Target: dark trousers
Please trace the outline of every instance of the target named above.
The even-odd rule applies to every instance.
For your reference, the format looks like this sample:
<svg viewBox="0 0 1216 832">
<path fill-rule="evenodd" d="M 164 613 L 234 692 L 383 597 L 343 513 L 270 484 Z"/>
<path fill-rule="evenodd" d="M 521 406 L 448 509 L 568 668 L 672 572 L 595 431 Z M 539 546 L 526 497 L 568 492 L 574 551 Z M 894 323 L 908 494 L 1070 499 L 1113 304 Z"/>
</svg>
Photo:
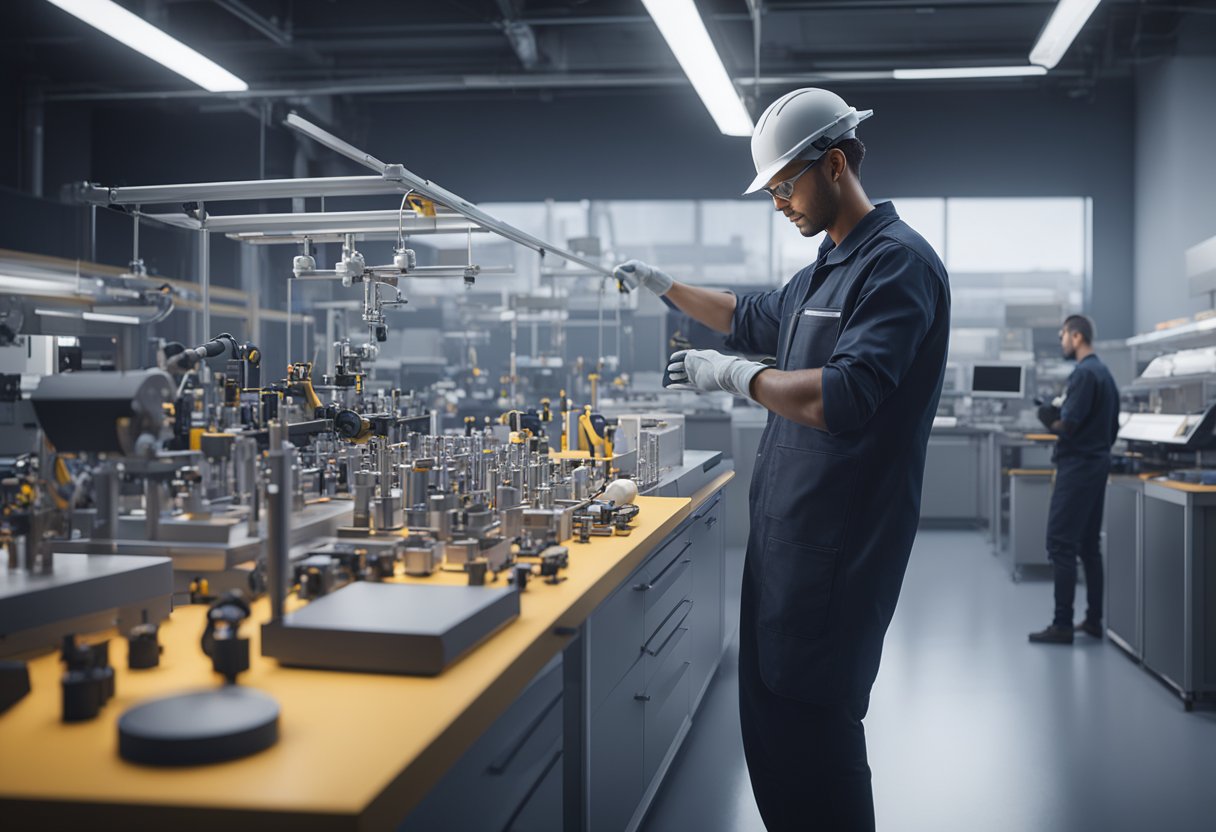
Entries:
<svg viewBox="0 0 1216 832">
<path fill-rule="evenodd" d="M 1049 558 L 1054 568 L 1055 592 L 1054 625 L 1073 627 L 1074 604 L 1078 559 L 1085 569 L 1088 609 L 1085 620 L 1097 623 L 1102 620 L 1104 573 L 1099 543 L 1103 514 L 1106 483 L 1109 471 L 1109 456 L 1096 459 L 1065 458 L 1057 460 L 1055 481 L 1049 512 L 1046 544 Z"/>
<path fill-rule="evenodd" d="M 745 756 L 758 809 L 769 832 L 873 832 L 875 825 L 871 780 L 862 721 L 868 708 L 868 696 L 860 701 L 830 705 L 813 705 L 773 693 L 762 680 L 757 656 L 754 605 L 745 578 L 740 631 L 739 666 L 740 719 Z"/>
</svg>

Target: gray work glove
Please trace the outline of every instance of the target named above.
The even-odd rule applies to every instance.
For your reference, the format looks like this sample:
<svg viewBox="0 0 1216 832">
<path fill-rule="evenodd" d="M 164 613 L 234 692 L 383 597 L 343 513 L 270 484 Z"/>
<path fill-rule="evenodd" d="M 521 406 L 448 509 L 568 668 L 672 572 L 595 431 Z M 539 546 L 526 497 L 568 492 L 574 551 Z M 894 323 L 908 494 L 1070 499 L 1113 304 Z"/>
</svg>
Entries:
<svg viewBox="0 0 1216 832">
<path fill-rule="evenodd" d="M 639 286 L 645 287 L 657 295 L 663 295 L 671 288 L 674 282 L 673 278 L 661 270 L 638 260 L 629 260 L 615 267 L 614 274 L 624 289 L 632 291 Z"/>
<path fill-rule="evenodd" d="M 672 389 L 685 389 L 703 392 L 725 391 L 739 397 L 751 398 L 750 383 L 758 373 L 767 368 L 764 364 L 710 350 L 681 350 L 671 354 L 664 385 Z"/>
</svg>

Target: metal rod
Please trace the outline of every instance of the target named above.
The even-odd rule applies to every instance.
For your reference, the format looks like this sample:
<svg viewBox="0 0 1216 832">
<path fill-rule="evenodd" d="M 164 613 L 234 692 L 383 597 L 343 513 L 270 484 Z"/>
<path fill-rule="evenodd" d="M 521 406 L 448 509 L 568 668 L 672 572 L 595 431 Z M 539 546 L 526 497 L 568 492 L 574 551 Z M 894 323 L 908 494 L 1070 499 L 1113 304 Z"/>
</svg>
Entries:
<svg viewBox="0 0 1216 832">
<path fill-rule="evenodd" d="M 222 201 L 327 196 L 355 196 L 388 193 L 401 193 L 400 185 L 377 176 L 346 176 L 216 182 L 114 187 L 110 188 L 92 187 L 81 190 L 79 197 L 87 203 L 106 205 L 167 204 L 196 201 Z"/>
<path fill-rule="evenodd" d="M 295 113 L 289 113 L 284 121 L 284 125 L 312 139 L 322 145 L 382 175 L 388 167 L 385 163 L 312 123 L 302 118 Z"/>
<path fill-rule="evenodd" d="M 199 231 L 199 261 L 202 313 L 202 336 L 201 343 L 206 343 L 210 341 L 210 315 L 211 311 L 210 300 L 210 262 L 209 251 L 210 233 L 206 228 L 204 219 L 204 226 Z M 200 202 L 199 211 L 199 217 L 205 217 L 204 207 Z"/>
<path fill-rule="evenodd" d="M 289 276 L 287 282 L 286 325 L 286 351 L 285 356 L 287 365 L 290 366 L 291 362 L 291 326 L 292 304 L 292 286 L 295 279 Z"/>
<path fill-rule="evenodd" d="M 611 276 L 612 271 L 599 264 L 537 238 L 488 214 L 458 195 L 414 174 L 400 165 L 388 165 L 293 113 L 286 118 L 285 125 L 339 153 L 374 170 L 380 170 L 386 180 L 396 181 L 412 189 L 420 195 L 444 205 L 502 237 L 542 253 L 551 253 L 563 259 L 577 263 L 606 276 Z"/>
</svg>

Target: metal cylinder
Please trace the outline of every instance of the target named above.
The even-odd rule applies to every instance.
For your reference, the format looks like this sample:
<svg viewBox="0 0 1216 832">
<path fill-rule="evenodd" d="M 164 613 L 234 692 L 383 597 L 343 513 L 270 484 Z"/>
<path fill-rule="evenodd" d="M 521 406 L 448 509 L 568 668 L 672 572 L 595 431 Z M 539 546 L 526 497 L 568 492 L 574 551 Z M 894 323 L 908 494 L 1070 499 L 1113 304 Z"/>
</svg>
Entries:
<svg viewBox="0 0 1216 832">
<path fill-rule="evenodd" d="M 354 474 L 353 509 L 352 525 L 359 528 L 366 528 L 371 526 L 371 508 L 374 492 L 374 474 L 370 471 L 359 471 Z"/>
<path fill-rule="evenodd" d="M 267 455 L 270 478 L 266 488 L 267 502 L 267 542 L 266 557 L 268 592 L 270 597 L 272 621 L 279 621 L 283 618 L 285 597 L 287 592 L 287 576 L 290 570 L 289 556 L 291 527 L 292 474 L 294 451 L 289 447 L 279 446 L 279 450 L 273 450 Z"/>
<path fill-rule="evenodd" d="M 573 498 L 577 500 L 587 500 L 590 494 L 590 480 L 591 482 L 590 470 L 584 466 L 581 465 L 572 471 L 571 477 L 571 481 L 573 489 Z"/>
<path fill-rule="evenodd" d="M 117 536 L 118 520 L 119 486 L 117 473 L 111 464 L 102 464 L 94 474 L 94 485 L 96 504 L 96 514 L 91 537 L 103 539 L 112 539 Z"/>
<path fill-rule="evenodd" d="M 513 486 L 506 485 L 502 485 L 497 488 L 496 495 L 495 507 L 501 511 L 505 509 L 514 507 L 519 505 L 521 501 L 521 494 L 519 489 Z"/>
</svg>

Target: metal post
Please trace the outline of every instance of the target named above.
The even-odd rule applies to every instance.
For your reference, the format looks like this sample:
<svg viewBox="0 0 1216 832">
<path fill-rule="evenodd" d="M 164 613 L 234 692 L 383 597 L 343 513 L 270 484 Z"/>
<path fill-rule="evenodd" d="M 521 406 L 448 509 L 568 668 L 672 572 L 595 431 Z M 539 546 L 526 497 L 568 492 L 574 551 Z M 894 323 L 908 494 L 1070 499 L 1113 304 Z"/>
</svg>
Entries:
<svg viewBox="0 0 1216 832">
<path fill-rule="evenodd" d="M 294 451 L 288 444 L 281 441 L 281 428 L 275 421 L 271 429 L 272 436 L 280 439 L 277 444 L 272 441 L 268 459 L 270 480 L 267 486 L 267 520 L 266 553 L 267 578 L 271 607 L 271 622 L 278 622 L 283 619 L 289 568 L 289 556 L 291 525 L 292 469 Z"/>
<path fill-rule="evenodd" d="M 199 231 L 199 276 L 201 292 L 202 312 L 202 324 L 201 343 L 206 343 L 210 341 L 210 315 L 209 232 L 206 226 L 204 205 L 200 202 L 198 211 L 200 219 L 203 224 Z"/>
</svg>

